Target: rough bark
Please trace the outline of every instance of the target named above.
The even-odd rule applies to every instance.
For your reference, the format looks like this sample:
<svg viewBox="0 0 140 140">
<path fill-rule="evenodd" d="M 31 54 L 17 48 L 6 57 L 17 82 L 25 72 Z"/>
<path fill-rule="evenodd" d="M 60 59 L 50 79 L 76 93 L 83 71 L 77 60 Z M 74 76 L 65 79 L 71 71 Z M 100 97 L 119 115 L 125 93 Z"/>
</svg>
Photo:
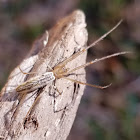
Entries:
<svg viewBox="0 0 140 140">
<path fill-rule="evenodd" d="M 47 35 L 45 31 L 41 38 L 35 41 L 31 50 L 27 57 L 24 59 L 20 65 L 20 68 L 25 72 L 37 72 L 36 74 L 28 75 L 21 72 L 18 67 L 13 70 L 9 77 L 7 82 L 1 92 L 0 113 L 0 138 L 3 139 L 34 140 L 42 139 L 53 140 L 65 140 L 69 134 L 71 128 L 74 121 L 79 104 L 84 91 L 84 85 L 80 85 L 64 79 L 57 79 L 51 83 L 42 88 L 36 90 L 36 91 L 26 94 L 24 101 L 21 104 L 18 111 L 16 116 L 12 122 L 11 118 L 14 112 L 17 108 L 21 97 L 23 98 L 21 94 L 15 91 L 16 87 L 36 75 L 40 75 L 48 71 L 49 71 L 49 67 L 53 68 L 58 64 L 86 46 L 87 38 L 87 33 L 84 12 L 77 10 L 70 15 L 65 18 L 60 20 L 49 32 L 49 37 L 47 45 L 43 44 L 47 41 Z M 77 66 L 84 64 L 86 59 L 86 52 L 66 65 L 71 69 Z M 84 69 L 75 72 L 79 74 L 69 76 L 72 78 L 81 81 L 85 81 L 85 73 Z M 28 119 L 24 125 L 23 120 L 38 95 L 40 97 L 38 101 L 32 110 Z M 54 87 L 54 85 L 62 94 L 61 96 Z"/>
</svg>

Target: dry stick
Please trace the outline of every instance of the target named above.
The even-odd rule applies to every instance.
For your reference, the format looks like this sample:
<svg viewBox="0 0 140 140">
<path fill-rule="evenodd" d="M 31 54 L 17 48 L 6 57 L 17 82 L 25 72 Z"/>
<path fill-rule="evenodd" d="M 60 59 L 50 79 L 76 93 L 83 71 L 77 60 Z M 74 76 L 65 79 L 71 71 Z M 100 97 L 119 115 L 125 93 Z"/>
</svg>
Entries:
<svg viewBox="0 0 140 140">
<path fill-rule="evenodd" d="M 57 77 L 54 78 L 60 77 L 58 76 L 60 75 L 62 75 L 61 78 L 64 78 L 71 81 L 81 84 L 97 88 L 103 89 L 108 87 L 112 84 L 110 84 L 106 86 L 93 85 L 91 84 L 85 83 L 81 81 L 80 81 L 65 77 L 66 76 L 77 70 L 85 67 L 92 64 L 109 58 L 120 55 L 128 53 L 129 52 L 121 52 L 119 53 L 118 53 L 106 56 L 99 59 L 96 59 L 92 61 L 80 66 L 73 69 L 67 72 L 59 73 L 55 74 Z M 44 75 L 48 73 L 47 71 L 45 74 L 35 77 L 25 82 L 17 87 L 16 90 L 19 93 L 27 92 L 28 90 L 31 91 L 32 91 L 32 87 L 34 91 L 35 90 L 42 87 L 43 86 L 47 85 L 48 82 L 44 82 L 44 80 L 49 80 Z M 65 60 L 61 63 L 56 66 L 52 72 L 57 70 L 60 71 L 64 68 L 67 63 L 73 60 L 84 52 L 90 48 L 94 46 L 99 42 L 105 38 L 105 37 L 119 26 L 122 21 L 121 19 L 110 31 L 109 31 L 102 36 L 90 45 L 87 48 L 80 51 L 71 56 Z M 30 112 L 36 103 L 38 99 L 39 98 L 37 98 L 29 110 L 24 119 L 24 121 L 26 120 Z M 20 103 L 17 108 L 15 112 L 14 113 L 12 118 L 16 118 L 17 114 L 17 110 L 18 111 L 21 104 L 22 103 Z M 24 74 L 33 74 L 37 72 L 26 73 L 22 71 L 20 67 L 19 66 L 20 71 Z M 25 96 L 23 96 L 22 100 L 24 100 Z M 49 79 L 50 82 L 52 82 L 52 80 Z"/>
<path fill-rule="evenodd" d="M 66 136 L 64 136 L 65 133 L 60 133 L 64 131 L 61 131 L 57 132 L 58 129 L 63 127 L 65 128 L 67 127 L 66 131 L 65 129 L 66 135 L 68 135 L 68 131 L 70 130 L 71 125 L 70 123 L 73 123 L 73 118 L 75 117 L 71 116 L 77 112 L 75 111 L 78 105 L 78 103 L 80 100 L 80 98 L 76 98 L 76 101 L 79 101 L 73 104 L 73 108 L 68 112 L 66 113 L 69 113 L 66 117 L 65 119 L 69 119 L 69 123 L 70 124 L 66 124 L 66 125 L 63 123 L 62 127 L 59 124 L 59 123 L 56 123 L 60 117 L 56 115 L 59 115 L 59 112 L 58 114 L 54 114 L 51 116 L 52 114 L 47 114 L 47 116 L 42 116 L 44 115 L 43 111 L 44 111 L 44 109 L 47 109 L 45 111 L 50 111 L 51 113 L 51 106 L 52 105 L 48 104 L 47 108 L 45 108 L 46 106 L 44 106 L 43 110 L 42 110 L 42 108 L 43 106 L 40 108 L 41 110 L 36 109 L 37 113 L 39 112 L 40 118 L 40 124 L 41 128 L 43 125 L 45 129 L 39 129 L 36 133 L 32 134 L 34 138 L 39 139 L 41 135 L 47 138 L 52 140 L 55 139 L 61 139 L 61 140 L 66 138 Z M 96 41 L 86 48 L 81 51 L 78 52 L 68 58 L 61 63 L 57 65 L 54 69 L 58 69 L 61 70 L 67 63 L 71 61 L 84 52 L 91 47 L 95 45 L 111 32 L 121 23 L 121 21 L 107 33 L 101 37 Z M 82 15 L 81 13 L 77 12 L 78 13 L 76 18 L 70 18 L 75 15 L 73 15 L 69 18 L 72 19 L 73 19 L 74 24 L 73 25 L 74 28 L 76 24 L 78 29 L 80 23 L 83 23 L 81 19 L 79 23 L 79 19 Z M 25 133 L 27 137 L 29 137 L 31 136 L 29 131 L 27 130 L 28 131 L 23 130 L 25 131 L 21 131 L 20 136 L 21 139 L 24 138 Z M 50 121 L 50 118 L 52 122 L 49 124 L 54 124 L 54 125 L 47 128 L 46 125 L 47 123 L 43 121 L 48 121 Z M 67 75 L 70 72 L 74 71 L 81 68 L 81 66 L 77 67 L 72 70 L 67 72 Z M 61 102 L 67 103 L 68 102 L 67 98 L 64 98 L 66 100 L 60 100 L 62 101 Z M 86 64 L 82 65 L 82 67 L 85 67 L 89 64 L 87 62 Z M 78 16 L 78 22 L 76 23 L 75 22 L 75 20 Z M 85 83 L 81 82 L 77 81 L 77 83 L 83 84 Z M 78 95 L 79 94 L 83 92 L 78 92 L 78 94 L 76 95 L 80 97 L 82 97 Z M 47 100 L 48 102 L 49 103 L 50 99 L 49 97 Z M 14 128 L 13 129 L 13 130 L 16 129 L 16 124 Z M 44 58 L 45 55 L 43 54 L 42 58 Z M 63 75 L 64 77 L 66 73 L 63 73 Z M 62 27 L 66 27 L 65 25 L 63 26 L 59 26 Z M 72 79 L 68 79 L 72 81 L 74 80 Z M 16 120 L 17 122 L 21 120 Z M 53 41 L 51 42 L 54 42 L 54 40 L 52 39 Z M 65 77 L 63 78 L 67 78 L 67 79 L 69 78 Z M 57 124 L 57 128 L 55 125 Z M 68 22 L 72 23 L 71 21 Z M 47 101 L 46 103 L 45 105 L 47 104 Z M 55 30 L 56 32 L 56 27 Z M 67 34 L 69 33 L 68 31 Z M 70 96 L 65 96 L 68 97 Z M 80 16 L 78 15 L 80 14 Z M 64 23 L 63 21 L 62 23 Z M 24 109 L 23 107 L 22 109 Z M 64 122 L 66 122 L 65 120 Z M 70 90 L 69 91 L 70 93 Z M 42 119 L 43 117 L 43 120 Z"/>
<path fill-rule="evenodd" d="M 75 101 L 74 101 L 71 109 L 69 109 L 63 113 L 63 111 L 58 113 L 54 113 L 53 108 L 52 97 L 45 93 L 53 92 L 48 86 L 43 90 L 40 104 L 36 108 L 34 113 L 39 123 L 39 127 L 35 131 L 31 131 L 34 129 L 34 122 L 29 122 L 30 127 L 28 129 L 24 129 L 21 125 L 18 133 L 15 133 L 19 124 L 22 124 L 24 116 L 25 116 L 31 105 L 34 101 L 34 96 L 28 100 L 23 104 L 19 110 L 19 112 L 15 122 L 14 123 L 11 132 L 16 138 L 14 139 L 28 139 L 33 140 L 38 139 L 65 140 L 68 135 L 74 120 L 77 108 L 80 101 L 81 96 L 79 95 L 83 93 L 83 87 L 81 86 L 74 91 L 73 90 L 73 86 L 72 84 L 68 90 L 66 86 L 64 79 L 60 84 L 59 80 L 56 85 L 61 84 L 60 90 L 65 89 L 66 94 L 61 95 L 61 102 L 59 97 L 56 103 L 58 108 L 57 109 L 65 107 L 65 105 L 71 101 L 71 94 L 77 93 L 75 96 Z M 33 47 L 39 46 L 38 48 L 32 49 L 36 51 L 31 53 L 20 65 L 22 69 L 27 67 L 33 65 L 32 71 L 39 71 L 39 73 L 44 73 L 46 69 L 44 64 L 43 66 L 44 61 L 48 60 L 48 64 L 52 67 L 56 64 L 60 62 L 61 58 L 64 58 L 71 55 L 74 52 L 75 48 L 79 49 L 79 46 L 85 46 L 87 39 L 87 34 L 85 26 L 85 18 L 84 13 L 78 10 L 73 13 L 64 19 L 63 19 L 53 28 L 49 31 L 50 35 L 49 41 L 47 45 L 42 45 L 45 39 L 45 34 L 38 40 L 37 39 Z M 18 100 L 15 98 L 11 101 L 5 101 L 0 110 L 0 136 L 2 136 L 6 139 L 11 138 L 11 135 L 7 135 L 9 123 L 7 123 L 5 128 L 5 112 L 7 115 L 6 122 L 11 122 L 11 117 L 13 112 L 8 112 L 11 108 L 14 102 Z M 11 74 L 7 83 L 5 86 L 5 90 L 12 83 L 20 83 L 25 82 L 26 78 L 30 78 L 23 75 L 16 75 L 20 72 L 17 67 Z M 79 30 L 83 33 L 81 37 L 78 34 Z M 30 91 L 30 95 L 27 95 L 27 98 L 35 93 L 31 92 Z M 85 55 L 83 55 L 82 60 L 85 61 Z M 77 60 L 73 64 L 77 65 Z M 84 80 L 84 75 L 80 78 Z M 34 56 L 37 56 L 37 59 L 34 59 Z M 69 47 L 70 43 L 73 46 Z M 74 39 L 77 37 L 78 41 Z M 79 39 L 83 41 L 79 42 Z M 64 44 L 64 49 L 62 44 Z M 66 50 L 71 50 L 67 52 Z M 63 115 L 63 120 L 61 119 Z M 79 98 L 76 97 L 79 96 Z"/>
</svg>

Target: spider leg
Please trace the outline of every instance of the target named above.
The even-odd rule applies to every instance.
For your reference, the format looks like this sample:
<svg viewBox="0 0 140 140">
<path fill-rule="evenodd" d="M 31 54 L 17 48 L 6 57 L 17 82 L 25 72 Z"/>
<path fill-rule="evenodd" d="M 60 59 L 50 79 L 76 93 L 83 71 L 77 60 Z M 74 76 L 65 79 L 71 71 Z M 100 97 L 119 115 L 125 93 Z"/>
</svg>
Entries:
<svg viewBox="0 0 140 140">
<path fill-rule="evenodd" d="M 68 75 L 72 73 L 77 70 L 82 69 L 80 68 L 84 68 L 94 63 L 98 63 L 97 62 L 105 60 L 110 58 L 113 57 L 125 54 L 130 53 L 132 52 L 118 52 L 120 53 L 115 53 L 101 58 L 93 60 L 89 62 L 87 62 L 87 63 L 77 67 L 67 72 L 65 75 Z"/>
<path fill-rule="evenodd" d="M 31 72 L 27 73 L 23 71 L 20 67 L 21 66 L 18 66 L 19 70 L 24 74 L 36 74 L 38 72 Z"/>
<path fill-rule="evenodd" d="M 56 68 L 60 68 L 64 67 L 67 63 L 71 61 L 77 57 L 90 48 L 94 46 L 102 40 L 108 35 L 112 32 L 121 24 L 122 20 L 120 20 L 113 28 L 103 35 L 98 39 L 95 41 L 90 45 L 78 52 L 77 52 L 62 62 L 55 67 L 54 70 Z"/>
<path fill-rule="evenodd" d="M 60 94 L 58 95 L 62 95 L 62 94 L 58 89 L 56 86 L 54 86 L 55 90 Z"/>
<path fill-rule="evenodd" d="M 108 35 L 112 32 L 121 24 L 122 20 L 120 20 L 115 26 L 106 33 L 103 35 L 98 39 L 88 46 L 87 46 L 86 50 L 87 50 L 92 47 L 94 46 L 102 40 Z"/>
<path fill-rule="evenodd" d="M 66 77 L 61 77 L 68 80 L 69 80 L 73 82 L 75 82 L 79 84 L 87 85 L 88 86 L 97 88 L 102 89 L 108 88 L 108 87 L 112 85 L 110 84 L 106 86 L 93 85 L 93 84 L 86 83 L 79 81 Z"/>
<path fill-rule="evenodd" d="M 74 59 L 87 50 L 85 49 L 82 50 L 78 52 L 77 52 L 62 62 L 56 66 L 55 65 L 54 69 L 57 68 L 61 68 L 65 66 L 66 64 Z"/>
</svg>

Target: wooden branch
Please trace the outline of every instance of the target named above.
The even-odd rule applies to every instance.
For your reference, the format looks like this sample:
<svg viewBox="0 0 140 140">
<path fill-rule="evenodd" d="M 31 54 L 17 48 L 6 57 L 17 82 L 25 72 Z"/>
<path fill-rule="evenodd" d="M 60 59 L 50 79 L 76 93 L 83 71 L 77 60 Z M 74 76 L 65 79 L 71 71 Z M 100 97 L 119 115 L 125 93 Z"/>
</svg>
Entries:
<svg viewBox="0 0 140 140">
<path fill-rule="evenodd" d="M 84 91 L 84 86 L 72 82 L 62 78 L 56 80 L 43 88 L 42 88 L 30 93 L 25 93 L 25 100 L 22 95 L 21 95 L 15 91 L 16 87 L 36 75 L 40 75 L 50 70 L 49 67 L 53 68 L 55 66 L 60 63 L 67 58 L 68 58 L 74 53 L 80 50 L 86 46 L 87 40 L 87 33 L 84 12 L 77 10 L 67 17 L 59 21 L 49 32 L 45 32 L 42 37 L 34 42 L 32 49 L 26 58 L 22 62 L 19 67 L 25 72 L 37 72 L 36 74 L 28 75 L 21 72 L 18 67 L 13 70 L 9 77 L 7 82 L 1 92 L 0 113 L 0 138 L 6 139 L 31 140 L 65 140 L 69 134 L 71 128 L 76 115 L 77 109 Z M 71 62 L 67 64 L 67 68 L 74 68 L 85 63 L 86 57 L 86 52 L 75 59 Z M 79 74 L 69 76 L 72 78 L 80 81 L 85 82 L 85 70 L 77 70 Z M 28 111 L 38 96 L 40 97 L 38 101 L 28 117 L 28 119 L 23 125 L 23 121 Z M 20 105 L 17 114 L 14 120 L 11 119 L 14 113 L 18 106 L 18 102 Z M 61 96 L 54 87 L 54 85 L 62 94 Z M 20 97 L 24 99 L 23 102 L 20 100 Z"/>
</svg>

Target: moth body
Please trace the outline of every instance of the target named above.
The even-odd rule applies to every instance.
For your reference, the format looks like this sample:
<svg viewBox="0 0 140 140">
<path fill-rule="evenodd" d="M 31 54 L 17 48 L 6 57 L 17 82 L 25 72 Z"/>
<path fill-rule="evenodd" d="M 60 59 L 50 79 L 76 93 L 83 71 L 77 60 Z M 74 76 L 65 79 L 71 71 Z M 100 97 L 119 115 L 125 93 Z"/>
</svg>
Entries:
<svg viewBox="0 0 140 140">
<path fill-rule="evenodd" d="M 55 76 L 54 76 L 53 72 L 47 72 L 41 75 L 36 76 L 23 83 L 16 88 L 16 92 L 21 93 L 26 93 L 24 92 L 29 93 L 40 88 L 45 86 L 55 80 Z"/>
</svg>

